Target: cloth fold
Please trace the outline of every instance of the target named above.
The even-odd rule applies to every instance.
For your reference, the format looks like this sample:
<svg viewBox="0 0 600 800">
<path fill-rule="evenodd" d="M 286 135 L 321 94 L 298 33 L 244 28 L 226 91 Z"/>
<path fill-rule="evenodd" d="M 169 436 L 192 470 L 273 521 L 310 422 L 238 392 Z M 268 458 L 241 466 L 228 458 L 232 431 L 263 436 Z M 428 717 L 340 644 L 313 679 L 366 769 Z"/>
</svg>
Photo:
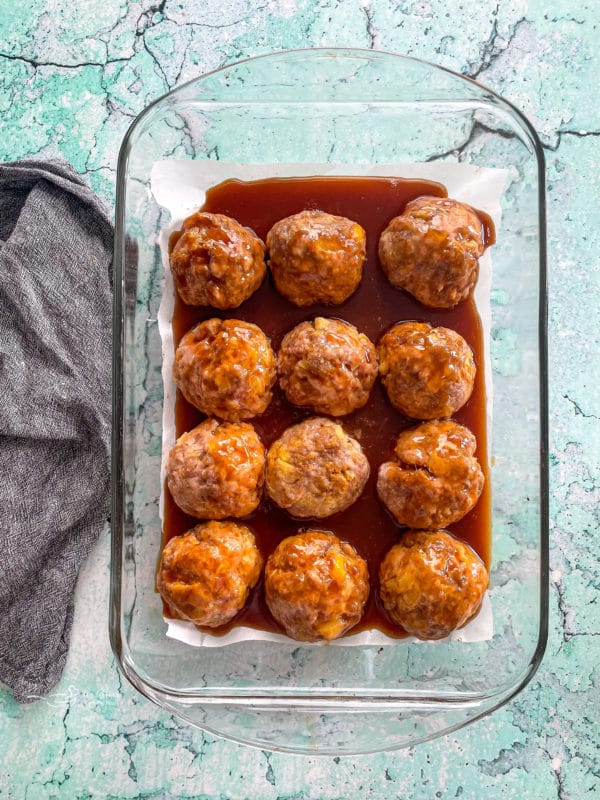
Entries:
<svg viewBox="0 0 600 800">
<path fill-rule="evenodd" d="M 112 256 L 112 224 L 98 199 L 75 171 L 64 162 L 31 160 L 0 165 L 0 680 L 10 687 L 18 701 L 27 702 L 47 693 L 59 680 L 66 658 L 73 611 L 73 594 L 79 568 L 109 516 L 111 376 L 111 322 L 110 271 Z"/>
</svg>

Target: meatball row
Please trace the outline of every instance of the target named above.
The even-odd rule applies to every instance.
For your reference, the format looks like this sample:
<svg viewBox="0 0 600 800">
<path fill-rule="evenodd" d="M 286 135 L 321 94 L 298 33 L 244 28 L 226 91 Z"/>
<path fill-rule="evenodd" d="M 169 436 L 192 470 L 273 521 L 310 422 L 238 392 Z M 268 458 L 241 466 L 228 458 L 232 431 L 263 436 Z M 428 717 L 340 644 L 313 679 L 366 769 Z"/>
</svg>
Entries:
<svg viewBox="0 0 600 800">
<path fill-rule="evenodd" d="M 308 642 L 336 640 L 357 624 L 363 616 L 370 589 L 367 563 L 350 544 L 328 531 L 309 530 L 282 540 L 268 558 L 265 569 L 265 598 L 272 616 L 291 638 Z M 488 583 L 488 573 L 480 559 L 470 547 L 444 530 L 431 531 L 408 531 L 385 556 L 379 569 L 380 597 L 389 618 L 408 633 L 423 639 L 440 639 L 465 624 L 478 610 Z M 258 583 L 263 561 L 250 528 L 238 523 L 210 521 L 170 540 L 163 549 L 158 572 L 157 586 L 165 602 L 181 617 L 202 626 L 215 627 L 226 624 L 236 616 L 246 604 L 250 590 Z"/>
<path fill-rule="evenodd" d="M 281 387 L 291 403 L 333 416 L 346 415 L 366 404 L 378 372 L 375 348 L 368 338 L 349 323 L 335 319 L 317 318 L 313 321 L 300 323 L 283 338 L 277 361 L 269 340 L 258 326 L 241 320 L 212 318 L 199 323 L 183 336 L 176 350 L 172 377 L 186 400 L 205 414 L 230 421 L 249 419 L 265 412 L 272 398 L 272 389 L 278 372 Z"/>
<path fill-rule="evenodd" d="M 310 530 L 282 540 L 270 556 L 265 567 L 265 599 L 274 618 L 291 638 L 302 641 L 332 640 L 338 638 L 359 622 L 363 614 L 370 590 L 367 564 L 351 545 L 330 532 Z M 257 583 L 263 566 L 263 560 L 251 530 L 240 523 L 211 521 L 197 526 L 184 534 L 168 541 L 163 550 L 158 570 L 157 587 L 168 606 L 181 617 L 202 626 L 215 627 L 226 624 L 238 614 L 247 602 L 250 591 Z"/>
<path fill-rule="evenodd" d="M 190 431 L 181 435 L 171 449 L 166 464 L 167 485 L 176 504 L 186 513 L 198 518 L 218 520 L 230 517 L 240 518 L 250 515 L 259 505 L 265 480 L 267 494 L 278 506 L 297 518 L 324 518 L 345 510 L 358 499 L 363 490 L 370 473 L 369 463 L 358 441 L 346 433 L 340 425 L 328 419 L 315 417 L 288 428 L 270 447 L 268 454 L 253 427 L 248 423 L 221 422 L 213 418 L 204 421 Z"/>
<path fill-rule="evenodd" d="M 268 250 L 269 264 L 276 290 L 295 305 L 301 307 L 317 303 L 336 305 L 342 303 L 359 287 L 366 255 L 366 234 L 363 228 L 352 220 L 320 211 L 305 210 L 277 222 L 268 233 L 265 244 L 254 232 L 228 216 L 199 211 L 185 219 L 170 255 L 171 272 L 179 295 L 185 304 L 226 309 L 237 308 L 259 288 L 266 274 L 265 256 Z"/>
<path fill-rule="evenodd" d="M 278 292 L 296 306 L 303 307 L 318 303 L 339 305 L 349 298 L 359 286 L 366 257 L 366 232 L 356 221 L 317 210 L 304 210 L 275 223 L 267 234 L 266 244 L 251 230 L 228 216 L 199 211 L 185 219 L 170 255 L 171 272 L 179 295 L 186 304 L 227 309 L 236 308 L 256 291 L 265 277 L 267 255 L 274 284 Z M 433 308 L 451 308 L 467 298 L 477 281 L 480 257 L 487 246 L 485 225 L 476 210 L 463 203 L 447 198 L 425 196 L 409 202 L 403 213 L 392 219 L 379 238 L 378 254 L 381 265 L 391 284 L 410 293 L 424 305 Z"/>
<path fill-rule="evenodd" d="M 162 554 L 157 585 L 166 603 L 182 617 L 209 628 L 226 624 L 242 609 L 261 572 L 262 558 L 248 526 L 222 518 L 248 516 L 259 504 L 266 472 L 266 491 L 274 502 L 298 518 L 322 518 L 346 509 L 360 496 L 369 474 L 369 464 L 358 442 L 348 435 L 339 424 L 325 418 L 313 418 L 287 429 L 266 453 L 251 424 L 207 420 L 179 438 L 167 460 L 167 484 L 178 506 L 191 515 L 213 519 L 168 542 Z M 376 488 L 380 498 L 401 525 L 430 530 L 409 530 L 385 557 L 380 567 L 380 599 L 390 619 L 409 633 L 424 639 L 443 638 L 476 613 L 487 585 L 487 570 L 472 550 L 445 531 L 435 530 L 460 519 L 475 505 L 483 487 L 483 472 L 474 456 L 475 438 L 469 430 L 449 419 L 424 423 L 399 435 L 393 461 L 381 464 Z M 313 530 L 283 540 L 268 559 L 265 574 L 265 598 L 273 616 L 290 637 L 303 641 L 334 640 L 348 631 L 361 619 L 369 593 L 368 567 L 354 549 L 331 533 Z"/>
<path fill-rule="evenodd" d="M 366 404 L 378 371 L 392 405 L 407 416 L 427 421 L 399 435 L 393 458 L 379 467 L 376 493 L 400 525 L 409 528 L 380 564 L 380 599 L 390 619 L 418 638 L 441 639 L 477 612 L 488 580 L 484 565 L 468 546 L 443 529 L 471 511 L 482 491 L 483 473 L 474 455 L 476 444 L 471 431 L 447 419 L 471 397 L 475 375 L 474 355 L 456 331 L 413 322 L 397 323 L 382 336 L 377 348 L 353 326 L 340 320 L 319 318 L 298 325 L 284 337 L 277 360 L 265 335 L 256 325 L 235 320 L 207 320 L 185 334 L 176 353 L 174 379 L 188 401 L 211 417 L 178 439 L 167 461 L 167 483 L 176 503 L 187 513 L 209 521 L 168 542 L 161 557 L 157 586 L 166 602 L 182 617 L 210 627 L 226 624 L 243 608 L 264 564 L 250 528 L 224 518 L 249 516 L 257 507 L 263 492 L 295 518 L 323 518 L 347 509 L 358 499 L 369 476 L 369 464 L 359 444 L 333 421 L 316 417 L 287 429 L 267 453 L 251 425 L 243 422 L 267 410 L 276 378 L 291 403 L 334 417 L 348 414 Z M 310 530 L 282 540 L 265 566 L 265 598 L 273 616 L 290 637 L 303 641 L 334 640 L 352 628 L 362 617 L 369 593 L 368 566 L 353 547 L 329 532 Z M 483 224 L 474 209 L 446 198 L 418 198 L 387 226 L 379 241 L 379 260 L 390 282 L 432 308 L 450 308 L 468 297 L 477 279 L 478 259 L 485 248 Z M 343 303 L 359 287 L 365 256 L 365 232 L 356 222 L 320 212 L 304 211 L 275 224 L 266 239 L 272 277 L 277 290 L 296 306 Z M 180 296 L 187 303 L 225 309 L 238 307 L 259 287 L 266 273 L 266 246 L 253 232 L 228 217 L 199 212 L 186 220 L 171 255 L 172 274 Z"/>
<path fill-rule="evenodd" d="M 170 451 L 166 466 L 167 485 L 176 504 L 186 513 L 201 519 L 241 518 L 250 515 L 259 506 L 264 483 L 269 498 L 279 507 L 298 519 L 322 519 L 344 511 L 356 502 L 362 493 L 370 473 L 370 465 L 359 443 L 338 424 L 325 418 L 313 417 L 288 428 L 271 446 L 267 454 L 253 427 L 247 423 L 231 423 L 208 419 L 180 437 Z M 451 420 L 429 421 L 401 432 L 397 439 L 393 460 L 382 463 L 378 470 L 377 492 L 380 499 L 401 526 L 432 530 L 457 522 L 473 509 L 483 490 L 484 474 L 475 456 L 476 439 L 467 428 Z"/>
<path fill-rule="evenodd" d="M 400 322 L 391 327 L 381 338 L 377 348 L 351 324 L 341 320 L 318 318 L 301 323 L 285 335 L 276 360 L 269 340 L 258 326 L 241 320 L 212 318 L 199 323 L 182 337 L 175 354 L 173 377 L 185 399 L 205 414 L 230 421 L 249 419 L 264 412 L 272 399 L 272 389 L 278 374 L 280 385 L 289 402 L 321 414 L 344 416 L 364 406 L 367 402 L 378 372 L 393 406 L 410 418 L 431 419 L 451 416 L 467 402 L 473 392 L 476 369 L 472 351 L 461 335 L 451 329 L 415 322 Z"/>
</svg>

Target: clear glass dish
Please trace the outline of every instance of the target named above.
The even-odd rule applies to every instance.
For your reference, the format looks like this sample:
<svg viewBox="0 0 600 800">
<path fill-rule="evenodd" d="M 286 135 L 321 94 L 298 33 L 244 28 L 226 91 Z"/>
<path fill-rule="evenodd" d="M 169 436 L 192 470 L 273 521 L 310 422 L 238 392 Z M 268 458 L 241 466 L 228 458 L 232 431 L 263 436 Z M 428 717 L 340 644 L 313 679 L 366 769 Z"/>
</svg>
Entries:
<svg viewBox="0 0 600 800">
<path fill-rule="evenodd" d="M 427 63 L 396 55 L 357 50 L 318 49 L 286 52 L 248 60 L 198 78 L 154 102 L 134 121 L 123 142 L 118 167 L 115 250 L 112 560 L 110 633 L 113 649 L 124 674 L 141 693 L 175 715 L 210 732 L 267 749 L 330 754 L 369 752 L 403 747 L 456 729 L 499 707 L 526 686 L 542 658 L 547 634 L 548 525 L 544 164 L 540 142 L 528 121 L 511 104 L 471 80 Z M 169 157 L 249 163 L 306 162 L 392 163 L 442 160 L 509 169 L 509 183 L 503 199 L 501 235 L 493 253 L 492 311 L 493 421 L 491 472 L 493 495 L 491 598 L 495 634 L 488 642 L 399 643 L 389 647 L 316 647 L 260 642 L 196 649 L 166 638 L 160 599 L 153 586 L 161 539 L 159 513 L 162 400 L 161 345 L 156 320 L 164 276 L 155 236 L 168 221 L 148 190 L 152 162 Z"/>
</svg>

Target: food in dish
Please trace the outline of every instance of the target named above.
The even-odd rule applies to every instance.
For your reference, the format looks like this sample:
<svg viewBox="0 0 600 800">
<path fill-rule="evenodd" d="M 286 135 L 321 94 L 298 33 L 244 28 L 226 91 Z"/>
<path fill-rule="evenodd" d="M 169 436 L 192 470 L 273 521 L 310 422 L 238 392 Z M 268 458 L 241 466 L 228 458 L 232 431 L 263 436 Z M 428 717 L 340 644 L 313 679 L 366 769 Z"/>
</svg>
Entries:
<svg viewBox="0 0 600 800">
<path fill-rule="evenodd" d="M 220 436 L 211 434 L 180 459 L 180 468 L 189 456 L 189 471 L 178 470 L 174 486 L 183 492 L 165 503 L 164 538 L 185 534 L 191 526 L 189 517 L 179 513 L 175 503 L 204 520 L 251 515 L 263 559 L 278 549 L 282 539 L 297 533 L 298 518 L 314 530 L 318 520 L 359 552 L 375 578 L 384 554 L 398 542 L 401 528 L 437 531 L 449 526 L 487 559 L 489 548 L 489 500 L 483 480 L 487 464 L 475 459 L 475 437 L 485 443 L 486 402 L 482 379 L 476 380 L 475 363 L 483 363 L 480 320 L 474 303 L 465 302 L 443 312 L 444 329 L 424 323 L 423 306 L 409 292 L 395 292 L 373 253 L 385 224 L 417 196 L 433 195 L 441 188 L 423 181 L 371 178 L 314 178 L 249 182 L 228 181 L 206 192 L 205 213 L 230 215 L 262 237 L 273 231 L 273 250 L 289 247 L 284 236 L 275 236 L 280 225 L 290 233 L 291 267 L 306 267 L 307 273 L 282 270 L 290 287 L 297 279 L 300 302 L 331 300 L 333 296 L 309 295 L 310 276 L 318 290 L 335 287 L 348 270 L 340 266 L 347 254 L 338 247 L 340 228 L 323 224 L 333 234 L 332 251 L 317 231 L 312 239 L 301 221 L 313 218 L 356 220 L 371 243 L 356 294 L 344 307 L 343 320 L 315 310 L 294 308 L 276 287 L 277 259 L 271 257 L 275 280 L 267 280 L 239 312 L 223 315 L 208 308 L 193 308 L 176 298 L 173 321 L 174 340 L 180 342 L 174 372 L 181 392 L 174 407 L 177 432 L 189 431 L 198 423 L 201 411 L 211 416 L 213 426 L 231 424 L 234 430 L 249 419 L 267 442 L 279 435 L 267 454 L 251 445 L 243 455 L 244 469 L 238 470 Z M 399 625 L 379 602 L 366 605 L 353 630 L 375 628 L 391 636 L 399 635 Z M 240 621 L 272 632 L 280 628 L 264 603 L 257 603 Z M 305 603 L 298 591 L 294 619 L 304 623 L 310 607 L 320 608 L 320 601 Z M 273 354 L 264 330 L 280 345 L 276 360 L 279 386 L 273 385 Z M 248 483 L 246 458 L 259 465 Z M 307 580 L 301 571 L 311 561 L 299 559 L 297 581 Z M 346 432 L 334 418 L 352 414 Z M 343 218 L 316 211 L 295 212 L 300 208 L 333 210 Z M 413 428 L 398 435 L 407 422 L 401 414 L 413 417 Z M 380 355 L 382 387 L 374 386 Z M 378 470 L 379 481 L 368 481 L 369 470 Z M 478 502 L 481 513 L 464 516 Z M 267 488 L 265 502 L 261 502 L 263 476 Z M 344 635 L 337 622 L 330 635 Z M 310 637 L 325 638 L 325 632 L 310 631 Z M 391 442 L 396 442 L 395 454 L 386 456 Z M 493 240 L 493 228 L 487 222 L 486 235 Z M 191 498 L 199 503 L 192 509 L 184 503 Z M 322 255 L 323 274 L 316 270 Z M 300 250 L 292 244 L 297 234 Z"/>
<path fill-rule="evenodd" d="M 475 506 L 482 492 L 484 481 L 483 472 L 475 456 L 476 440 L 472 432 L 465 427 L 451 420 L 425 422 L 417 427 L 402 431 L 398 437 L 394 451 L 395 460 L 383 463 L 379 469 L 377 484 L 378 495 L 400 525 L 429 530 L 445 527 L 461 519 Z"/>
<path fill-rule="evenodd" d="M 222 519 L 228 517 L 243 517 L 253 512 L 260 503 L 264 478 L 265 449 L 252 425 L 244 422 L 222 422 L 211 417 L 179 437 L 169 454 L 166 465 L 167 484 L 175 502 L 184 512 L 201 519 Z"/>
<path fill-rule="evenodd" d="M 276 378 L 276 362 L 269 340 L 257 325 L 234 319 L 223 320 L 214 318 L 199 323 L 183 336 L 176 351 L 173 373 L 175 382 L 187 401 L 206 414 L 231 421 L 251 418 L 265 411 L 272 398 L 271 390 Z"/>
<path fill-rule="evenodd" d="M 424 305 L 433 308 L 452 308 L 469 296 L 478 278 L 479 259 L 486 247 L 485 226 L 477 212 L 468 205 L 449 198 L 431 197 L 425 196 L 409 202 L 402 214 L 392 219 L 379 239 L 379 259 L 385 273 L 393 286 L 407 291 Z"/>
<path fill-rule="evenodd" d="M 215 627 L 228 623 L 245 605 L 251 588 L 258 582 L 263 562 L 252 531 L 244 525 L 229 521 L 223 522 L 211 521 L 195 527 L 181 536 L 172 538 L 163 548 L 158 571 L 157 586 L 165 602 L 182 617 L 202 626 Z"/>
<path fill-rule="evenodd" d="M 340 637 L 355 625 L 361 618 L 369 593 L 369 578 L 367 564 L 351 545 L 329 532 L 311 530 L 284 539 L 270 556 L 265 569 L 265 591 L 267 603 L 272 615 L 291 638 L 302 641 L 332 640 Z"/>
<path fill-rule="evenodd" d="M 380 566 L 380 595 L 384 608 L 393 622 L 403 627 L 407 632 L 421 639 L 441 639 L 466 623 L 478 610 L 488 583 L 488 573 L 482 561 L 470 547 L 445 531 L 411 531 L 404 534 L 399 542 L 387 553 Z"/>
<path fill-rule="evenodd" d="M 393 325 L 381 338 L 378 345 L 379 372 L 390 401 L 396 408 L 409 417 L 426 420 L 451 416 L 465 404 L 472 394 L 476 371 L 473 353 L 464 338 L 455 331 L 444 327 L 434 327 L 427 323 L 403 322 Z"/>
<path fill-rule="evenodd" d="M 289 428 L 271 446 L 268 452 L 266 470 L 266 491 L 270 498 L 279 506 L 296 518 L 324 518 L 346 509 L 358 499 L 369 476 L 369 463 L 359 443 L 337 423 L 321 417 L 314 417 Z"/>
<path fill-rule="evenodd" d="M 349 323 L 340 320 L 318 317 L 311 322 L 302 322 L 290 331 L 283 339 L 278 355 L 278 372 L 280 385 L 289 401 L 295 405 L 307 407 L 317 413 L 338 416 L 346 415 L 366 404 L 377 375 L 377 361 L 375 347 L 368 338 Z"/>
<path fill-rule="evenodd" d="M 320 303 L 337 305 L 345 301 L 357 288 L 361 280 L 363 266 L 366 256 L 366 235 L 364 229 L 353 220 L 319 211 L 305 210 L 274 223 L 267 236 L 266 241 L 270 268 L 276 289 L 294 305 L 303 306 Z"/>
<path fill-rule="evenodd" d="M 199 211 L 185 219 L 180 234 L 173 247 L 170 256 L 170 265 L 176 288 L 184 303 L 196 306 L 212 306 L 221 310 L 236 308 L 253 294 L 263 281 L 266 271 L 264 243 L 249 229 L 244 227 L 234 219 L 222 214 L 213 214 Z"/>
</svg>

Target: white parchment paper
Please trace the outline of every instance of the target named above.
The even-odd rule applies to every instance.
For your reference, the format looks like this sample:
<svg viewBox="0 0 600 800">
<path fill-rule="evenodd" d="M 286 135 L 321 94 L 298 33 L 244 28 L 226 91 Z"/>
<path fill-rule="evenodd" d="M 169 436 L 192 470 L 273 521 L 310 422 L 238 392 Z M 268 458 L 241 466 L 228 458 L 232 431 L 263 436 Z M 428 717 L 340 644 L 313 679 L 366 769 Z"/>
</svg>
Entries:
<svg viewBox="0 0 600 800">
<path fill-rule="evenodd" d="M 166 457 L 175 442 L 175 406 L 176 388 L 172 376 L 174 349 L 172 326 L 175 290 L 169 266 L 168 242 L 170 234 L 181 227 L 182 220 L 204 204 L 206 190 L 227 179 L 255 180 L 276 177 L 364 175 L 435 180 L 445 185 L 450 197 L 467 203 L 490 214 L 497 232 L 500 228 L 501 214 L 500 200 L 506 178 L 506 171 L 463 164 L 437 163 L 377 165 L 311 164 L 302 163 L 255 165 L 222 162 L 169 159 L 154 163 L 151 174 L 151 191 L 158 205 L 169 211 L 172 222 L 161 231 L 158 240 L 165 273 L 163 293 L 158 315 L 158 323 L 162 346 L 162 375 L 164 387 L 161 487 L 164 487 Z M 277 641 L 289 644 L 291 639 L 283 635 L 240 626 L 221 636 L 201 631 L 190 622 L 165 618 L 167 636 L 194 646 L 223 646 L 249 640 Z M 491 442 L 492 410 L 492 382 L 489 344 L 490 340 L 491 314 L 490 296 L 492 267 L 491 253 L 489 248 L 480 259 L 480 272 L 474 295 L 482 323 L 484 342 L 484 369 L 487 398 L 487 416 L 488 442 Z M 450 641 L 476 642 L 491 639 L 493 632 L 492 607 L 486 592 L 479 614 L 471 622 L 448 637 Z M 398 641 L 377 630 L 368 630 L 331 642 L 332 646 L 373 645 L 396 645 Z M 161 488 L 160 515 L 162 521 L 164 510 L 164 496 Z M 421 641 L 413 637 L 405 637 L 401 641 L 407 643 Z"/>
</svg>

